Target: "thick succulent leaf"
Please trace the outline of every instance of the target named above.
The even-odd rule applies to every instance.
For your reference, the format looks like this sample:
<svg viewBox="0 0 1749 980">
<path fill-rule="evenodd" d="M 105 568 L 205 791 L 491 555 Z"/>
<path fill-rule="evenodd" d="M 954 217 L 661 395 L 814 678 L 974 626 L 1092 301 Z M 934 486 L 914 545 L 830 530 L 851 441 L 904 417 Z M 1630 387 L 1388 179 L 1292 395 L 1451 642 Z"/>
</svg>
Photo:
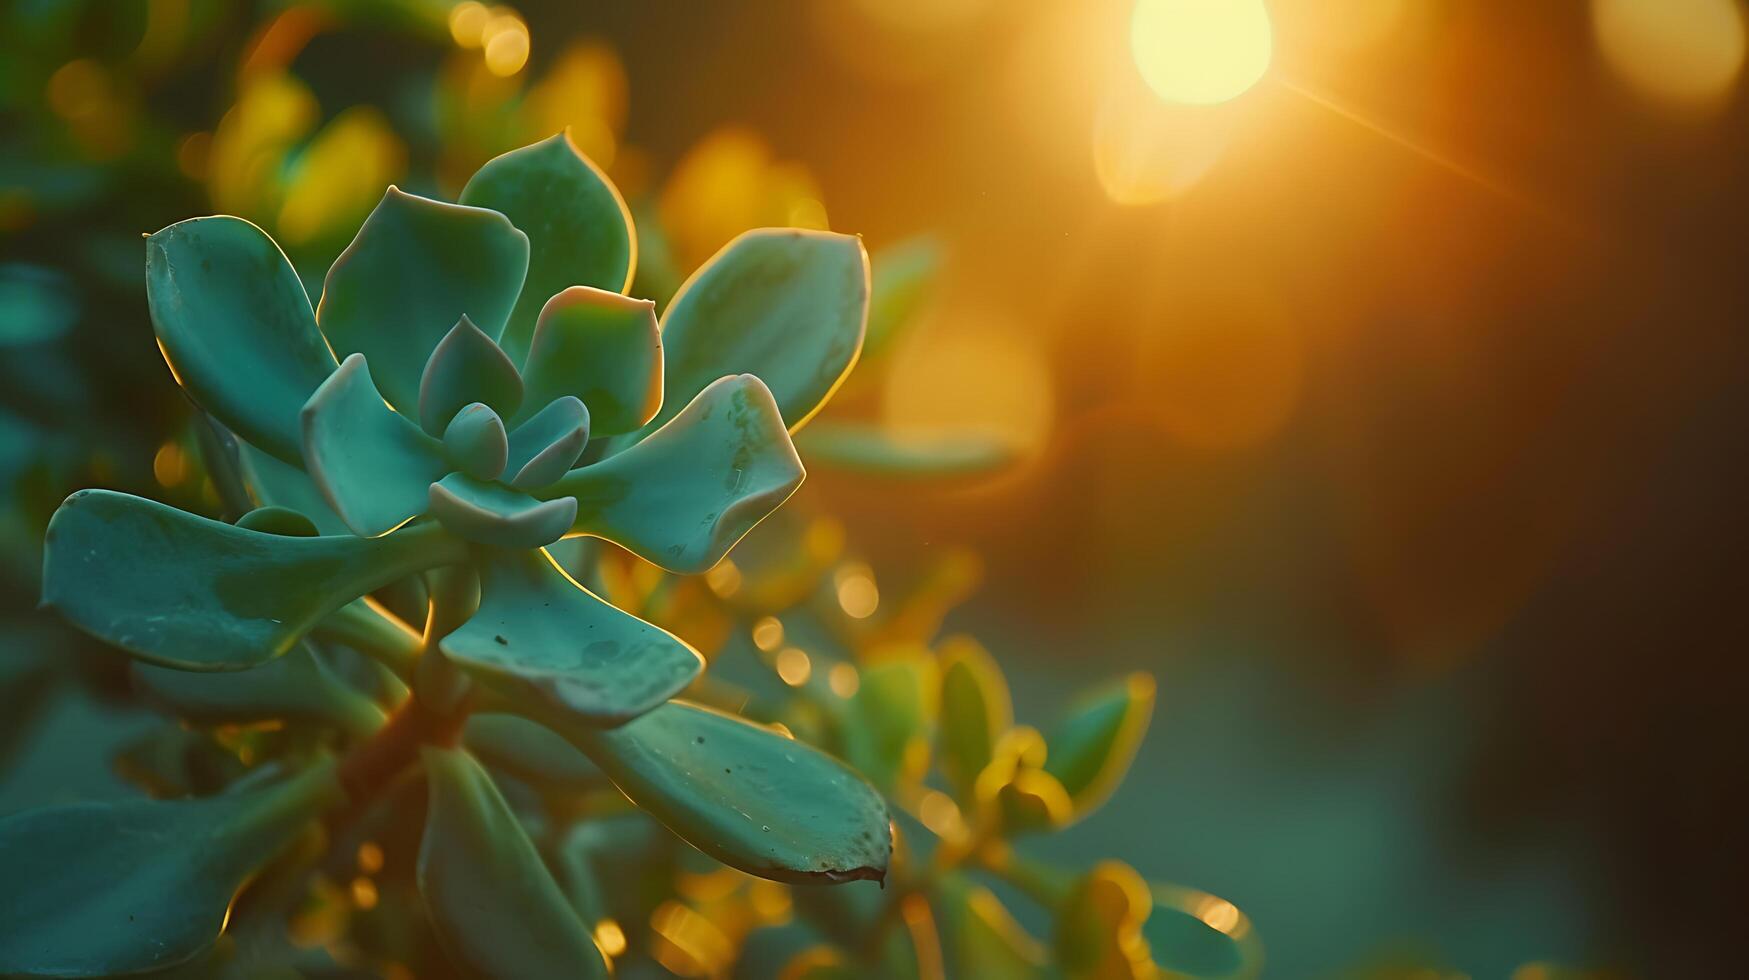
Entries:
<svg viewBox="0 0 1749 980">
<path fill-rule="evenodd" d="M 536 785 L 557 790 L 584 791 L 605 787 L 608 781 L 597 765 L 568 741 L 535 721 L 509 713 L 475 713 L 467 719 L 461 743 L 473 755 L 489 766 Z"/>
<path fill-rule="evenodd" d="M 865 360 L 877 359 L 891 349 L 906 329 L 916 323 L 919 315 L 932 297 L 939 276 L 942 259 L 942 247 L 931 236 L 921 236 L 895 244 L 876 253 L 871 262 L 872 283 L 867 333 L 863 354 Z"/>
<path fill-rule="evenodd" d="M 510 485 L 517 489 L 531 492 L 554 483 L 573 467 L 587 444 L 590 432 L 590 415 L 584 403 L 574 396 L 567 395 L 555 399 L 510 434 L 506 472 L 511 474 Z"/>
<path fill-rule="evenodd" d="M 384 403 L 363 354 L 354 353 L 316 390 L 302 410 L 305 468 L 329 505 L 355 534 L 366 538 L 384 535 L 425 511 L 431 483 L 451 469 L 441 444 Z"/>
<path fill-rule="evenodd" d="M 528 238 L 503 215 L 487 209 L 454 205 L 408 194 L 391 186 L 351 243 L 329 269 L 316 319 L 339 356 L 362 352 L 374 367 L 379 388 L 392 405 L 412 418 L 417 413 L 422 375 L 434 348 L 457 321 L 466 315 L 492 338 L 501 334 L 523 285 L 530 258 Z M 439 433 L 447 417 L 428 432 Z"/>
<path fill-rule="evenodd" d="M 559 540 L 573 524 L 578 502 L 569 496 L 543 501 L 499 484 L 480 481 L 461 473 L 454 473 L 428 487 L 429 510 L 446 528 L 470 541 L 502 548 L 517 549 L 539 548 Z"/>
<path fill-rule="evenodd" d="M 276 506 L 291 509 L 309 518 L 320 534 L 351 534 L 349 530 L 323 498 L 320 491 L 302 469 L 301 456 L 298 466 L 290 465 L 244 442 L 239 442 L 237 447 L 242 476 L 251 497 L 260 506 Z"/>
<path fill-rule="evenodd" d="M 549 298 L 569 287 L 581 284 L 622 293 L 631 280 L 636 257 L 629 210 L 611 182 L 571 144 L 567 135 L 563 134 L 504 154 L 486 163 L 469 181 L 459 197 L 461 204 L 489 208 L 503 214 L 530 239 L 530 258 L 526 282 L 499 342 L 515 362 L 523 362 L 539 313 Z"/>
<path fill-rule="evenodd" d="M 281 537 L 204 519 L 146 499 L 108 491 L 88 490 L 69 496 L 53 517 L 47 530 L 43 599 L 75 625 L 152 663 L 191 670 L 235 670 L 255 666 L 287 652 L 317 622 L 361 595 L 419 571 L 465 559 L 467 547 L 434 525 L 415 526 L 381 539 L 330 536 L 313 538 Z"/>
<path fill-rule="evenodd" d="M 524 400 L 524 386 L 516 367 L 498 346 L 465 315 L 437 344 L 424 368 L 418 388 L 417 417 L 424 430 L 431 435 L 440 435 L 462 407 L 475 402 L 487 404 L 503 418 L 512 418 Z"/>
<path fill-rule="evenodd" d="M 943 479 L 993 474 L 1011 465 L 1020 458 L 1012 444 L 983 433 L 971 432 L 921 436 L 898 436 L 876 426 L 852 422 L 816 421 L 794 437 L 799 451 L 811 462 L 866 475 L 894 478 Z"/>
<path fill-rule="evenodd" d="M 960 635 L 943 642 L 940 649 L 941 703 L 937 747 L 938 767 L 961 802 L 972 800 L 972 791 L 979 774 L 991 763 L 998 738 L 1013 724 L 1011 699 L 1006 681 L 990 655 L 976 640 Z"/>
<path fill-rule="evenodd" d="M 204 725 L 243 724 L 280 720 L 330 725 L 356 735 L 367 735 L 381 726 L 385 714 L 376 704 L 331 672 L 306 646 L 251 670 L 225 673 L 192 672 L 142 664 L 133 665 L 137 685 L 186 720 Z"/>
<path fill-rule="evenodd" d="M 1151 676 L 1138 672 L 1080 698 L 1046 740 L 1049 747 L 1044 769 L 1057 778 L 1072 799 L 1077 817 L 1084 816 L 1107 798 L 1127 772 L 1149 724 L 1155 699 L 1155 685 Z"/>
<path fill-rule="evenodd" d="M 0 821 L 0 976 L 109 976 L 167 968 L 194 958 L 221 934 L 236 891 L 295 838 L 307 821 L 341 798 L 331 763 L 325 763 L 282 782 L 237 789 L 218 797 L 172 801 L 139 800 L 71 805 L 28 811 Z"/>
<path fill-rule="evenodd" d="M 575 395 L 588 407 L 594 428 L 599 434 L 612 435 L 636 430 L 652 418 L 661 407 L 663 394 L 663 350 L 653 302 L 580 285 L 555 294 L 541 311 L 523 370 L 532 407 L 565 395 Z"/>
<path fill-rule="evenodd" d="M 465 751 L 428 747 L 422 751 L 429 787 L 429 808 L 419 857 L 418 884 L 433 926 L 449 958 L 468 975 L 497 980 L 610 976 L 606 961 L 490 777 Z"/>
<path fill-rule="evenodd" d="M 672 301 L 662 319 L 665 371 L 663 408 L 644 430 L 649 433 L 679 412 L 701 391 L 727 373 L 749 373 L 760 377 L 771 390 L 787 427 L 794 432 L 823 405 L 853 366 L 861 346 L 868 308 L 869 280 L 867 257 L 860 240 L 852 236 L 791 229 L 762 229 L 740 235 L 694 274 Z"/>
<path fill-rule="evenodd" d="M 685 410 L 641 443 L 593 465 L 578 468 L 543 492 L 542 496 L 574 495 L 579 506 L 573 532 L 605 538 L 664 568 L 681 573 L 700 573 L 712 567 L 756 524 L 788 498 L 805 476 L 768 388 L 754 376 L 723 378 L 702 391 Z"/>
<path fill-rule="evenodd" d="M 505 470 L 509 451 L 508 437 L 502 419 L 487 405 L 477 402 L 466 406 L 456 413 L 443 434 L 444 448 L 452 463 L 463 472 L 477 479 L 489 481 L 497 479 Z"/>
<path fill-rule="evenodd" d="M 594 729 L 574 724 L 559 730 L 592 757 L 626 796 L 696 848 L 730 866 L 761 877 L 799 883 L 884 879 L 891 853 L 890 819 L 881 796 L 850 768 L 818 750 L 766 728 L 711 710 L 676 700 L 616 729 Z"/>
<path fill-rule="evenodd" d="M 545 706 L 590 724 L 617 725 L 659 706 L 690 683 L 704 666 L 701 656 L 681 640 L 606 603 L 575 582 L 544 552 L 503 551 L 490 554 L 480 565 L 482 602 L 473 618 L 441 641 L 442 652 L 485 684 L 512 695 L 518 703 Z"/>
<path fill-rule="evenodd" d="M 318 328 L 300 279 L 278 246 L 260 228 L 239 218 L 222 216 L 182 220 L 147 238 L 147 281 L 149 306 L 159 345 L 177 380 L 199 406 L 249 442 L 284 461 L 302 465 L 299 410 L 335 366 L 334 357 Z"/>
<path fill-rule="evenodd" d="M 1194 978 L 1238 978 L 1258 975 L 1262 965 L 1262 952 L 1250 920 L 1236 906 L 1213 895 L 1174 885 L 1155 883 L 1150 885 L 1153 907 L 1141 929 L 1154 963 L 1168 972 Z"/>
</svg>

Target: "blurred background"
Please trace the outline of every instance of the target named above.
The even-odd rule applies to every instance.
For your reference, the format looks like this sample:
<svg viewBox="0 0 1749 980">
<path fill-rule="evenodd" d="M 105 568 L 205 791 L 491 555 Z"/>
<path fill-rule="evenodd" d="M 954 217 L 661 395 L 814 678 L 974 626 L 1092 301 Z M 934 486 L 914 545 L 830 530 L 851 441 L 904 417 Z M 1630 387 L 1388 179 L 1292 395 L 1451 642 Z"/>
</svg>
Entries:
<svg viewBox="0 0 1749 980">
<path fill-rule="evenodd" d="M 1022 715 L 1091 675 L 1146 668 L 1159 678 L 1161 707 L 1131 777 L 1108 807 L 1051 845 L 1076 860 L 1112 856 L 1244 907 L 1269 947 L 1270 976 L 1550 977 L 1546 963 L 1656 977 L 1730 975 L 1745 912 L 1748 678 L 1741 635 L 1749 426 L 1749 109 L 1742 77 L 1749 6 L 1735 0 L 850 0 L 579 2 L 7 0 L 0 18 L 0 535 L 6 579 L 0 711 L 38 723 L 0 762 L 0 809 L 120 792 L 109 754 L 140 719 L 105 695 L 122 684 L 110 660 L 32 613 L 42 523 L 65 492 L 93 484 L 195 502 L 184 406 L 153 345 L 143 294 L 140 235 L 196 213 L 243 214 L 280 240 L 313 287 L 388 184 L 446 197 L 493 154 L 565 128 L 667 240 L 643 255 L 639 278 L 661 293 L 744 228 L 784 224 L 862 233 L 874 253 L 925 235 L 947 270 L 922 315 L 845 408 L 899 441 L 977 431 L 1015 460 L 998 474 L 923 483 L 815 468 L 810 488 L 873 565 L 905 567 L 958 547 L 981 555 L 985 585 L 949 624 L 980 635 L 1011 675 Z M 44 663 L 78 663 L 76 690 Z"/>
</svg>

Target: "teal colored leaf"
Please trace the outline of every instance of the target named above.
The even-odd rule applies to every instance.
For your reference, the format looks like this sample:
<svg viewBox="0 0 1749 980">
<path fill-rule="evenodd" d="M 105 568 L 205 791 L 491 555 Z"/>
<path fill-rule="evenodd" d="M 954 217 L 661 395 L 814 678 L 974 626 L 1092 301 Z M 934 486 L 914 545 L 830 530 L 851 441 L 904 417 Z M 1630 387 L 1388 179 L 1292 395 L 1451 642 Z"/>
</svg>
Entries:
<svg viewBox="0 0 1749 980">
<path fill-rule="evenodd" d="M 918 321 L 919 315 L 934 295 L 942 261 L 942 247 L 932 236 L 919 236 L 878 251 L 871 260 L 871 290 L 867 334 L 863 352 L 864 362 L 876 360 L 888 352 L 907 329 Z"/>
<path fill-rule="evenodd" d="M 248 442 L 288 463 L 302 465 L 299 410 L 336 365 L 318 326 L 300 280 L 279 247 L 259 228 L 239 218 L 222 216 L 182 220 L 147 238 L 147 288 L 150 311 L 160 348 L 177 380 L 198 405 Z"/>
<path fill-rule="evenodd" d="M 592 724 L 615 725 L 641 715 L 684 689 L 704 666 L 699 654 L 678 638 L 599 599 L 568 576 L 545 552 L 503 551 L 488 555 L 480 564 L 482 599 L 479 610 L 467 623 L 440 641 L 443 652 L 484 684 L 510 695 L 518 704 L 541 705 Z"/>
<path fill-rule="evenodd" d="M 487 404 L 503 418 L 512 418 L 524 400 L 524 385 L 515 366 L 498 346 L 468 318 L 464 315 L 431 351 L 419 384 L 417 418 L 426 433 L 440 435 L 462 407 L 477 402 Z"/>
<path fill-rule="evenodd" d="M 607 177 L 575 149 L 566 135 L 562 134 L 504 154 L 486 163 L 469 181 L 459 197 L 461 204 L 489 208 L 503 214 L 530 239 L 530 258 L 527 279 L 499 343 L 516 363 L 524 362 L 539 313 L 550 297 L 571 286 L 585 285 L 622 293 L 631 280 L 635 259 L 630 212 Z"/>
<path fill-rule="evenodd" d="M 852 422 L 816 421 L 794 436 L 798 450 L 810 463 L 872 476 L 895 478 L 941 479 L 987 475 L 1001 471 L 1021 458 L 1010 443 L 983 433 L 897 435 L 873 425 Z"/>
<path fill-rule="evenodd" d="M 608 965 L 529 838 L 484 769 L 463 750 L 426 747 L 423 752 L 430 801 L 418 864 L 418 884 L 433 926 L 444 949 L 455 965 L 470 975 L 498 980 L 609 976 Z"/>
<path fill-rule="evenodd" d="M 291 509 L 309 518 L 321 534 L 348 534 L 352 533 L 323 498 L 320 491 L 303 470 L 301 460 L 297 466 L 292 466 L 240 440 L 237 445 L 241 475 L 252 499 L 260 506 L 277 506 Z"/>
<path fill-rule="evenodd" d="M 469 541 L 509 549 L 530 549 L 543 547 L 563 537 L 575 520 L 577 501 L 569 496 L 543 501 L 500 484 L 483 482 L 461 473 L 453 473 L 429 487 L 429 512 L 446 528 Z"/>
<path fill-rule="evenodd" d="M 559 731 L 591 756 L 625 796 L 699 850 L 741 871 L 774 880 L 802 883 L 884 880 L 891 853 L 890 819 L 881 796 L 851 769 L 820 751 L 770 729 L 677 700 L 612 730 L 570 725 Z"/>
<path fill-rule="evenodd" d="M 374 732 L 385 721 L 383 711 L 369 699 L 335 675 L 304 646 L 250 670 L 220 673 L 187 671 L 136 663 L 133 668 L 136 684 L 183 719 L 203 725 L 248 724 L 278 720 L 334 726 L 353 735 L 364 736 Z"/>
<path fill-rule="evenodd" d="M 913 785 L 923 777 L 929 758 L 929 750 L 939 702 L 940 680 L 935 660 L 921 650 L 915 654 L 886 656 L 864 667 L 859 685 L 849 706 L 854 715 L 854 723 L 846 726 L 844 742 L 846 760 L 877 785 L 889 789 Z"/>
<path fill-rule="evenodd" d="M 324 763 L 281 782 L 235 789 L 217 797 L 171 801 L 138 800 L 53 807 L 16 814 L 0 824 L 0 975 L 52 977 L 111 976 L 166 968 L 189 960 L 211 945 L 223 930 L 233 898 L 247 880 L 295 839 L 307 822 L 343 798 L 330 763 Z"/>
<path fill-rule="evenodd" d="M 1262 951 L 1249 918 L 1229 902 L 1211 895 L 1179 886 L 1157 883 L 1150 884 L 1153 906 L 1141 929 L 1154 963 L 1168 972 L 1194 978 L 1233 978 L 1257 976 L 1262 966 Z"/>
<path fill-rule="evenodd" d="M 687 408 L 639 444 L 592 465 L 575 470 L 543 492 L 542 496 L 574 495 L 579 505 L 573 532 L 605 538 L 668 570 L 695 574 L 713 567 L 749 530 L 793 493 L 805 475 L 768 388 L 756 377 L 743 375 L 719 380 L 699 393 Z"/>
<path fill-rule="evenodd" d="M 316 390 L 302 410 L 305 463 L 307 472 L 329 505 L 353 533 L 363 537 L 383 536 L 426 510 L 431 484 L 452 469 L 441 444 L 384 403 L 363 354 L 350 354 L 337 371 Z"/>
<path fill-rule="evenodd" d="M 959 801 L 971 802 L 977 778 L 992 761 L 997 741 L 1013 724 L 1011 697 L 1005 679 L 989 653 L 970 637 L 956 636 L 944 642 L 939 650 L 941 677 L 940 725 L 937 738 L 937 765 Z"/>
<path fill-rule="evenodd" d="M 1104 801 L 1126 775 L 1150 721 L 1155 697 L 1155 685 L 1151 675 L 1136 673 L 1079 698 L 1046 740 L 1049 749 L 1043 769 L 1057 779 L 1070 796 L 1077 818 L 1085 815 Z"/>
<path fill-rule="evenodd" d="M 576 395 L 587 407 L 597 433 L 610 436 L 638 429 L 653 417 L 661 406 L 663 394 L 663 347 L 652 302 L 580 285 L 555 294 L 541 311 L 523 370 L 532 407 L 565 395 Z"/>
<path fill-rule="evenodd" d="M 444 448 L 452 464 L 469 476 L 488 481 L 497 479 L 505 470 L 509 449 L 507 433 L 500 416 L 487 405 L 477 402 L 466 406 L 456 413 L 443 435 Z"/>
<path fill-rule="evenodd" d="M 205 519 L 149 500 L 100 489 L 70 495 L 53 516 L 46 535 L 43 601 L 80 628 L 151 663 L 190 670 L 236 670 L 255 666 L 287 652 L 316 622 L 362 595 L 419 571 L 464 560 L 467 547 L 432 524 L 417 525 L 381 539 L 329 536 L 313 538 L 280 537 Z"/>
<path fill-rule="evenodd" d="M 862 344 L 868 308 L 869 280 L 867 256 L 858 238 L 833 233 L 785 229 L 761 229 L 740 235 L 694 274 L 670 304 L 661 320 L 665 370 L 663 408 L 643 431 L 648 434 L 678 413 L 699 393 L 725 374 L 746 373 L 758 376 L 772 392 L 788 430 L 796 431 L 822 406 L 852 368 Z"/>
<path fill-rule="evenodd" d="M 359 352 L 369 359 L 384 397 L 396 408 L 411 417 L 417 414 L 422 374 L 437 342 L 465 315 L 491 338 L 501 334 L 522 287 L 529 264 L 529 239 L 503 215 L 487 209 L 449 204 L 408 194 L 391 186 L 351 243 L 329 269 L 317 315 L 318 324 L 340 357 Z M 426 430 L 435 436 L 447 421 L 446 417 Z M 484 399 L 475 395 L 458 404 Z"/>
<path fill-rule="evenodd" d="M 564 791 L 586 791 L 606 787 L 607 779 L 598 766 L 571 743 L 537 722 L 509 713 L 477 713 L 468 717 L 461 742 L 470 753 L 489 766 L 540 787 Z"/>
<path fill-rule="evenodd" d="M 560 396 L 510 433 L 507 472 L 511 474 L 510 485 L 516 489 L 532 492 L 554 483 L 573 467 L 587 444 L 589 436 L 590 416 L 583 402 L 574 396 Z"/>
</svg>

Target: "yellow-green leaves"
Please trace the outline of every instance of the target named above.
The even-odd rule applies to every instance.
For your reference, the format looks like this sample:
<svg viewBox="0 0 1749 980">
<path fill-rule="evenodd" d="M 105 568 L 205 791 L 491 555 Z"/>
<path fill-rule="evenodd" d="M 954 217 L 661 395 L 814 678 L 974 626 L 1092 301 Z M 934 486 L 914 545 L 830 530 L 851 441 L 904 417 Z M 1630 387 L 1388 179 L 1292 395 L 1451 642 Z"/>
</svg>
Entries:
<svg viewBox="0 0 1749 980">
<path fill-rule="evenodd" d="M 482 564 L 482 602 L 474 617 L 442 641 L 442 650 L 455 662 L 487 684 L 536 709 L 555 710 L 590 724 L 617 725 L 656 707 L 684 688 L 702 670 L 703 659 L 681 640 L 598 599 L 562 572 L 544 552 L 497 552 Z"/>
<path fill-rule="evenodd" d="M 1048 754 L 1044 769 L 1060 782 L 1072 800 L 1078 819 L 1102 804 L 1125 775 L 1146 732 L 1154 705 L 1155 687 L 1152 677 L 1138 672 L 1092 692 L 1077 701 L 1047 738 Z"/>
<path fill-rule="evenodd" d="M 869 282 L 867 257 L 859 238 L 844 235 L 788 229 L 763 229 L 745 233 L 726 246 L 683 286 L 662 317 L 662 338 L 666 360 L 663 409 L 645 430 L 650 431 L 682 410 L 693 397 L 725 374 L 744 372 L 758 376 L 772 392 L 786 426 L 794 432 L 820 408 L 850 370 L 861 347 L 868 311 Z"/>
<path fill-rule="evenodd" d="M 30 811 L 0 821 L 0 975 L 57 977 L 118 975 L 167 968 L 194 958 L 221 934 L 233 897 L 246 880 L 287 846 L 311 818 L 342 798 L 331 764 L 324 763 L 282 782 L 236 789 L 218 797 L 188 800 L 81 804 Z"/>
<path fill-rule="evenodd" d="M 1102 862 L 1079 881 L 1058 908 L 1055 942 L 1058 957 L 1069 976 L 1114 980 L 1139 980 L 1158 976 L 1162 969 L 1176 976 L 1225 980 L 1255 976 L 1261 967 L 1261 953 L 1248 919 L 1230 902 L 1204 893 L 1169 885 L 1148 885 L 1135 870 L 1119 861 Z"/>
<path fill-rule="evenodd" d="M 567 395 L 577 396 L 588 408 L 593 426 L 599 434 L 612 435 L 635 430 L 651 419 L 662 405 L 664 353 L 652 302 L 585 286 L 574 286 L 551 297 L 541 311 L 523 370 L 529 394 L 528 405 L 536 409 L 552 400 Z"/>
<path fill-rule="evenodd" d="M 761 877 L 790 882 L 833 882 L 884 878 L 891 853 L 889 818 L 882 797 L 852 770 L 815 749 L 769 729 L 684 702 L 672 702 L 618 728 L 606 730 L 571 727 L 561 731 L 595 760 L 627 797 L 695 847 L 730 866 Z"/>
<path fill-rule="evenodd" d="M 418 881 L 432 923 L 449 958 L 468 975 L 496 980 L 609 976 L 607 964 L 528 837 L 485 771 L 462 750 L 426 748 L 423 755 L 429 787 L 429 809 L 419 856 Z"/>
<path fill-rule="evenodd" d="M 929 740 L 935 725 L 940 692 L 936 661 L 923 650 L 912 652 L 892 651 L 864 667 L 859 685 L 849 705 L 855 720 L 845 730 L 845 753 L 848 761 L 872 781 L 890 792 L 917 786 L 927 770 L 929 761 Z"/>
<path fill-rule="evenodd" d="M 401 412 L 414 417 L 418 406 L 422 373 L 434 348 L 460 317 L 470 317 L 491 339 L 500 335 L 519 296 L 530 261 L 530 240 L 502 214 L 480 208 L 454 205 L 408 194 L 391 186 L 351 243 L 329 269 L 316 319 L 338 356 L 361 353 L 369 359 L 384 397 Z M 439 421 L 433 435 L 449 420 Z"/>
<path fill-rule="evenodd" d="M 943 642 L 939 649 L 941 681 L 941 721 L 937 742 L 938 765 L 951 788 L 962 801 L 970 801 L 978 775 L 991 763 L 998 738 L 1012 725 L 1012 705 L 1006 681 L 988 652 L 972 638 L 957 635 Z"/>
<path fill-rule="evenodd" d="M 335 360 L 318 329 L 300 279 L 276 244 L 259 228 L 239 218 L 220 216 L 185 220 L 161 230 L 147 239 L 147 294 L 159 345 L 177 381 L 195 402 L 244 439 L 284 461 L 302 465 L 299 411 L 319 384 L 334 370 Z"/>
<path fill-rule="evenodd" d="M 642 442 L 603 461 L 574 470 L 541 494 L 546 497 L 575 496 L 578 506 L 574 532 L 605 538 L 664 568 L 681 573 L 700 573 L 714 566 L 744 534 L 791 495 L 805 476 L 769 390 L 757 377 L 742 375 L 718 380 L 697 395 L 686 409 Z"/>
<path fill-rule="evenodd" d="M 459 197 L 460 204 L 495 209 L 528 237 L 530 252 L 526 281 L 499 342 L 513 361 L 521 363 L 528 351 L 537 316 L 550 297 L 571 286 L 584 285 L 621 293 L 631 281 L 635 255 L 629 212 L 612 184 L 561 134 L 502 155 L 486 163 L 470 180 Z"/>
<path fill-rule="evenodd" d="M 430 485 L 451 469 L 441 443 L 384 403 L 364 355 L 354 353 L 317 388 L 301 411 L 305 467 L 327 503 L 356 535 L 367 537 L 384 535 L 426 510 Z"/>
<path fill-rule="evenodd" d="M 417 572 L 464 559 L 465 545 L 432 525 L 410 527 L 386 538 L 324 537 L 283 537 L 207 520 L 149 500 L 109 491 L 87 490 L 71 495 L 54 515 L 47 532 L 43 598 L 73 624 L 152 663 L 192 670 L 236 670 L 253 666 L 283 654 L 324 617 L 366 593 Z"/>
</svg>

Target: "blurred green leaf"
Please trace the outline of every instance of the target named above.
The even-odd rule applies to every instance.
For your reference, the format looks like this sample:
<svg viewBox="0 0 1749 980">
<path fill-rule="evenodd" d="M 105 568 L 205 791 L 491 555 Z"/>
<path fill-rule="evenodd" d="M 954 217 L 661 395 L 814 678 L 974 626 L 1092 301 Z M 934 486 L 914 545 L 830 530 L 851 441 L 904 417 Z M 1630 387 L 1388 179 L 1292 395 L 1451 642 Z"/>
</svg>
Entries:
<svg viewBox="0 0 1749 980">
<path fill-rule="evenodd" d="M 166 968 L 190 959 L 210 945 L 223 929 L 233 897 L 249 878 L 295 838 L 306 822 L 342 798 L 331 763 L 324 763 L 270 786 L 253 784 L 216 797 L 190 800 L 79 804 L 28 811 L 0 821 L 0 970 L 6 976 L 107 976 Z"/>
<path fill-rule="evenodd" d="M 375 703 L 335 676 L 306 648 L 301 648 L 247 671 L 218 673 L 186 671 L 135 663 L 134 674 L 141 687 L 184 719 L 204 725 L 247 724 L 278 720 L 334 726 L 356 736 L 367 736 L 382 725 L 385 715 Z"/>
<path fill-rule="evenodd" d="M 816 421 L 795 436 L 798 449 L 809 462 L 873 476 L 902 478 L 943 479 L 991 474 L 1013 464 L 1020 458 L 1012 446 L 987 434 L 975 433 L 899 437 L 875 425 L 854 422 Z"/>
<path fill-rule="evenodd" d="M 991 763 L 997 739 L 1013 724 L 1011 699 L 1005 678 L 987 651 L 975 640 L 962 635 L 949 638 L 939 648 L 941 680 L 941 704 L 937 750 L 938 766 L 957 798 L 963 803 L 971 800 L 978 775 Z"/>
<path fill-rule="evenodd" d="M 1262 954 L 1250 921 L 1236 906 L 1215 896 L 1179 886 L 1157 883 L 1150 885 L 1153 907 L 1142 929 L 1154 963 L 1166 970 L 1194 978 L 1235 978 L 1256 976 L 1262 969 Z"/>
<path fill-rule="evenodd" d="M 935 724 L 940 692 L 940 680 L 935 661 L 925 650 L 890 655 L 863 667 L 859 685 L 849 704 L 855 720 L 846 726 L 844 738 L 847 761 L 888 792 L 919 782 L 928 768 L 930 740 Z"/>
<path fill-rule="evenodd" d="M 1151 675 L 1135 673 L 1079 698 L 1046 740 L 1050 749 L 1043 769 L 1057 778 L 1068 792 L 1078 818 L 1098 808 L 1123 779 L 1147 730 L 1155 700 L 1155 685 Z"/>
<path fill-rule="evenodd" d="M 422 750 L 431 798 L 418 863 L 418 886 L 442 945 L 456 965 L 475 977 L 496 978 L 608 977 L 611 973 L 587 926 L 578 919 L 536 849 L 484 769 L 463 750 L 428 747 Z"/>
<path fill-rule="evenodd" d="M 989 888 L 967 882 L 958 876 L 951 876 L 943 881 L 938 900 L 932 903 L 940 915 L 944 941 L 951 953 L 949 976 L 975 976 L 992 980 L 1043 980 L 1047 957 L 1044 947 L 1024 930 Z"/>
<path fill-rule="evenodd" d="M 917 236 L 875 252 L 871 262 L 871 291 L 867 334 L 863 354 L 865 368 L 886 354 L 909 327 L 916 323 L 921 312 L 934 295 L 942 262 L 942 246 L 933 236 Z"/>
<path fill-rule="evenodd" d="M 254 666 L 285 653 L 319 621 L 361 595 L 408 575 L 465 558 L 465 545 L 430 524 L 413 526 L 380 540 L 348 537 L 295 538 L 260 533 L 201 518 L 146 499 L 109 491 L 87 490 L 70 495 L 53 517 L 47 532 L 43 598 L 73 624 L 154 664 L 190 670 L 237 670 Z"/>
</svg>

